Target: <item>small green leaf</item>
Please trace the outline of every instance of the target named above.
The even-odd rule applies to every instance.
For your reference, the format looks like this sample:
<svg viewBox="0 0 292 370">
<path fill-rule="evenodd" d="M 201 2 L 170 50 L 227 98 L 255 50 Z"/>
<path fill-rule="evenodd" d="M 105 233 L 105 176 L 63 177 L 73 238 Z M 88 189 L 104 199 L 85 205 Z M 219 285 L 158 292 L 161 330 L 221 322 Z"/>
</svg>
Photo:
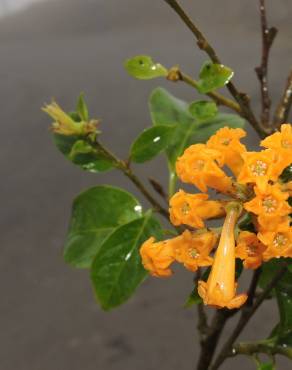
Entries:
<svg viewBox="0 0 292 370">
<path fill-rule="evenodd" d="M 76 113 L 78 114 L 82 121 L 88 122 L 89 120 L 89 114 L 87 105 L 84 98 L 84 93 L 81 93 L 78 99 L 77 105 L 77 109 Z"/>
<path fill-rule="evenodd" d="M 274 363 L 262 363 L 258 365 L 257 370 L 274 370 L 276 369 L 273 364 Z"/>
<path fill-rule="evenodd" d="M 205 94 L 222 87 L 226 85 L 230 80 L 233 76 L 234 72 L 230 68 L 220 64 L 215 64 L 210 62 L 206 62 L 203 66 L 200 72 L 199 76 L 200 78 L 198 82 L 198 91 L 203 94 Z"/>
<path fill-rule="evenodd" d="M 255 226 L 254 226 L 252 217 L 251 213 L 247 212 L 249 213 L 245 213 L 243 217 L 239 220 L 238 225 L 238 226 L 241 231 L 245 231 L 256 232 Z"/>
<path fill-rule="evenodd" d="M 107 237 L 118 227 L 142 216 L 141 206 L 135 198 L 127 192 L 121 189 L 109 186 L 97 186 L 87 190 L 79 195 L 74 201 L 73 206 L 71 220 L 68 235 L 65 242 L 64 257 L 65 261 L 76 267 L 83 268 L 89 268 L 94 257 L 98 251 L 100 246 Z"/>
<path fill-rule="evenodd" d="M 151 159 L 167 148 L 172 138 L 175 128 L 175 126 L 158 125 L 147 129 L 142 132 L 134 142 L 131 147 L 130 154 L 132 160 L 137 163 L 142 163 Z"/>
<path fill-rule="evenodd" d="M 167 69 L 159 63 L 154 63 L 151 57 L 143 55 L 139 55 L 127 60 L 125 63 L 125 68 L 130 75 L 138 79 L 146 80 L 155 78 L 160 77 L 166 77 L 168 73 Z"/>
<path fill-rule="evenodd" d="M 214 102 L 200 100 L 202 101 L 196 101 L 190 104 L 189 106 L 189 110 L 192 116 L 197 119 L 197 120 L 202 121 L 212 118 L 218 113 L 218 109 L 216 103 Z"/>
<path fill-rule="evenodd" d="M 117 229 L 108 237 L 100 247 L 91 267 L 91 277 L 97 299 L 103 309 L 108 310 L 117 306 L 123 303 L 130 298 L 138 286 L 143 280 L 147 274 L 141 263 L 139 249 L 143 242 L 151 236 L 162 239 L 162 230 L 160 225 L 156 219 L 148 212 L 144 217 L 140 218 L 122 226 Z"/>
<path fill-rule="evenodd" d="M 114 167 L 114 164 L 106 158 L 88 143 L 84 141 L 82 136 L 67 136 L 56 134 L 53 135 L 55 144 L 64 156 L 75 164 L 82 168 L 84 170 L 92 172 L 103 172 L 108 170 Z"/>
<path fill-rule="evenodd" d="M 233 128 L 242 128 L 245 124 L 245 120 L 239 116 L 234 114 L 218 113 L 215 118 L 210 119 L 203 122 L 197 125 L 194 134 L 192 138 L 192 143 L 204 143 L 214 134 L 221 128 L 227 126 Z"/>
<path fill-rule="evenodd" d="M 191 293 L 186 301 L 184 305 L 184 308 L 188 308 L 196 304 L 198 304 L 202 303 L 202 299 L 199 295 L 196 287 Z"/>
</svg>

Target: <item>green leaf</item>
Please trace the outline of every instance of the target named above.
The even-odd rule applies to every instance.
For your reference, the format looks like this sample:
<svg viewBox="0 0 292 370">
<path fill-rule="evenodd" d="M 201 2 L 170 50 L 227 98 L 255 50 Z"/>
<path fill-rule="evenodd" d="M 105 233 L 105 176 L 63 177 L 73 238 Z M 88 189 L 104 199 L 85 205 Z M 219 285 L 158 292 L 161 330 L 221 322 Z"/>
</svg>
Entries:
<svg viewBox="0 0 292 370">
<path fill-rule="evenodd" d="M 170 142 L 174 132 L 175 126 L 158 125 L 153 127 L 146 129 L 142 132 L 134 142 L 131 147 L 130 156 L 133 161 L 137 163 L 142 163 L 149 160 L 153 158 L 161 152 L 166 149 Z"/>
<path fill-rule="evenodd" d="M 242 231 L 247 231 L 254 232 L 255 234 L 256 230 L 255 227 L 253 223 L 252 214 L 248 212 L 246 213 L 245 213 L 243 217 L 239 220 L 238 225 L 239 229 Z"/>
<path fill-rule="evenodd" d="M 205 62 L 200 72 L 199 76 L 198 87 L 198 91 L 203 94 L 205 94 L 222 87 L 226 85 L 230 80 L 233 76 L 234 72 L 230 68 L 220 64 L 215 64 L 211 62 Z"/>
<path fill-rule="evenodd" d="M 170 144 L 166 151 L 171 169 L 174 171 L 176 159 L 182 154 L 186 147 L 190 144 L 189 141 L 194 131 L 196 124 L 194 119 L 189 111 L 187 103 L 175 97 L 163 88 L 156 88 L 152 93 L 150 97 L 150 110 L 152 121 L 154 125 L 173 125 L 176 127 Z"/>
<path fill-rule="evenodd" d="M 162 236 L 162 230 L 157 220 L 148 212 L 145 216 L 122 226 L 115 230 L 105 241 L 100 247 L 92 265 L 91 272 L 91 277 L 98 302 L 104 310 L 108 310 L 117 306 L 123 303 L 130 298 L 138 286 L 143 280 L 147 274 L 141 263 L 139 249 L 143 242 L 151 236 L 155 236 L 159 240 Z"/>
<path fill-rule="evenodd" d="M 129 74 L 129 75 L 138 79 L 146 80 L 155 78 L 160 77 L 166 77 L 168 73 L 167 69 L 159 63 L 154 63 L 150 56 L 143 55 L 139 55 L 127 60 L 125 63 L 125 68 Z"/>
<path fill-rule="evenodd" d="M 90 146 L 91 145 L 82 139 L 85 139 L 81 136 L 67 136 L 56 134 L 53 135 L 55 144 L 59 150 L 63 153 L 65 157 L 80 167 L 84 170 L 92 172 L 103 172 L 115 167 L 114 164 L 106 158 L 94 148 Z"/>
<path fill-rule="evenodd" d="M 82 120 L 86 122 L 90 121 L 89 120 L 89 114 L 87 105 L 84 98 L 84 93 L 81 93 L 78 99 L 77 106 L 77 110 L 76 112 L 81 119 Z"/>
<path fill-rule="evenodd" d="M 193 290 L 187 299 L 184 305 L 184 308 L 188 308 L 196 304 L 198 304 L 202 303 L 202 299 L 199 295 L 197 289 L 198 288 L 194 288 Z"/>
<path fill-rule="evenodd" d="M 274 363 L 262 363 L 258 365 L 257 370 L 275 370 L 275 368 L 273 364 Z"/>
<path fill-rule="evenodd" d="M 189 106 L 189 110 L 192 116 L 198 120 L 200 121 L 209 119 L 214 117 L 218 113 L 218 109 L 216 103 L 214 102 L 200 100 L 202 101 L 196 101 L 190 104 Z"/>
<path fill-rule="evenodd" d="M 227 126 L 231 128 L 242 128 L 245 124 L 245 120 L 239 116 L 234 114 L 218 113 L 215 118 L 209 119 L 197 125 L 196 130 L 193 136 L 192 141 L 194 143 L 200 143 L 205 142 L 214 134 L 221 128 Z"/>
<path fill-rule="evenodd" d="M 110 186 L 97 186 L 87 190 L 82 193 L 74 200 L 70 225 L 68 235 L 65 242 L 64 257 L 65 261 L 76 267 L 83 268 L 89 268 L 94 257 L 97 253 L 101 245 L 108 236 L 112 232 L 118 227 L 142 216 L 142 208 L 136 199 L 129 193 L 121 189 Z"/>
<path fill-rule="evenodd" d="M 280 176 L 281 181 L 285 183 L 291 181 L 292 179 L 292 164 L 290 165 L 284 169 L 281 175 Z"/>
</svg>

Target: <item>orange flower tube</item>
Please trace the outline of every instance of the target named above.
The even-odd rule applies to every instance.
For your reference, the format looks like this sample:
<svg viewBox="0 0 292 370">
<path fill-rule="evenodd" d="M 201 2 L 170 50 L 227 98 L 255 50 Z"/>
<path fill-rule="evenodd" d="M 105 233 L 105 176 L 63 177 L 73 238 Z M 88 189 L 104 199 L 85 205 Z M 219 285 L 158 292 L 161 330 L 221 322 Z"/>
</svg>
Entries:
<svg viewBox="0 0 292 370">
<path fill-rule="evenodd" d="M 246 294 L 236 295 L 235 268 L 235 243 L 234 230 L 237 219 L 241 212 L 239 204 L 232 202 L 226 207 L 227 215 L 222 230 L 220 241 L 216 253 L 213 265 L 207 282 L 199 281 L 198 292 L 204 302 L 204 304 L 214 306 L 220 308 L 226 307 L 230 309 L 237 308 L 244 304 L 247 298 Z"/>
</svg>

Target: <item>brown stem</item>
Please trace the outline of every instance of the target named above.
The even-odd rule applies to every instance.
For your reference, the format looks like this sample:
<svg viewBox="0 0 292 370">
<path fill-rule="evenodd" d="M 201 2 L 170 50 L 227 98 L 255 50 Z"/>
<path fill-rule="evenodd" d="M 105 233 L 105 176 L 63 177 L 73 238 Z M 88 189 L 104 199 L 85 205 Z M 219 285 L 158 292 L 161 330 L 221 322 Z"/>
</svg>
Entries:
<svg viewBox="0 0 292 370">
<path fill-rule="evenodd" d="M 264 127 L 271 128 L 272 122 L 270 122 L 270 113 L 271 101 L 269 93 L 268 84 L 268 67 L 269 55 L 270 49 L 275 38 L 278 30 L 274 27 L 269 28 L 268 26 L 266 12 L 265 0 L 259 0 L 261 21 L 262 45 L 262 50 L 261 65 L 255 68 L 261 87 L 262 109 L 261 120 Z"/>
<path fill-rule="evenodd" d="M 234 330 L 229 338 L 225 343 L 220 353 L 211 368 L 211 370 L 217 370 L 229 355 L 232 349 L 234 343 L 253 315 L 259 307 L 268 296 L 275 286 L 284 275 L 287 270 L 287 266 L 285 263 L 284 266 L 277 272 L 261 294 L 256 300 L 252 306 L 246 305 L 243 310 L 240 318 Z"/>
<path fill-rule="evenodd" d="M 94 143 L 96 149 L 103 155 L 111 161 L 112 161 L 116 168 L 122 171 L 140 191 L 150 203 L 156 211 L 160 213 L 163 216 L 169 221 L 169 212 L 151 195 L 140 180 L 135 174 L 126 162 L 123 161 L 118 158 L 104 146 L 99 142 Z"/>
<path fill-rule="evenodd" d="M 263 353 L 268 355 L 271 356 L 278 354 L 285 356 L 291 359 L 292 359 L 292 349 L 288 347 L 289 348 L 286 348 L 282 346 L 277 346 L 276 347 L 274 343 L 269 344 L 269 342 L 267 341 L 264 341 L 260 342 L 247 342 L 239 343 L 233 347 L 233 349 L 231 353 L 230 352 L 230 357 L 235 356 L 239 354 L 251 356 L 251 355 L 256 354 Z"/>
<path fill-rule="evenodd" d="M 276 111 L 274 117 L 274 122 L 275 128 L 278 128 L 281 124 L 286 122 L 288 119 L 289 114 L 292 103 L 292 68 L 288 77 L 285 89 L 280 101 L 276 109 Z"/>
<path fill-rule="evenodd" d="M 208 41 L 204 35 L 188 16 L 180 5 L 177 0 L 164 0 L 178 15 L 195 36 L 196 37 L 199 48 L 206 52 L 212 62 L 218 64 L 222 64 L 220 59 L 212 46 Z M 243 115 L 255 129 L 261 137 L 264 137 L 267 132 L 264 126 L 259 122 L 257 120 L 250 106 L 249 99 L 248 95 L 237 90 L 235 86 L 231 81 L 227 85 L 228 90 L 240 106 Z"/>
<path fill-rule="evenodd" d="M 253 275 L 248 292 L 248 298 L 246 304 L 248 306 L 252 306 L 253 304 L 253 302 L 256 292 L 257 285 L 262 271 L 261 268 L 259 268 L 254 271 Z"/>
</svg>

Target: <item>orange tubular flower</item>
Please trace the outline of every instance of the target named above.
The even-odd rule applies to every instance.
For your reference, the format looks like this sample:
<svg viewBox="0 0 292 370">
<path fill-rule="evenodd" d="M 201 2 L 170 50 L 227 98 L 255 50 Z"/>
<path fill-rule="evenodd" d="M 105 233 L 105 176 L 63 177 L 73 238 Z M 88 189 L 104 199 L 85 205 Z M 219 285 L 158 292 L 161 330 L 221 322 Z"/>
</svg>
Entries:
<svg viewBox="0 0 292 370">
<path fill-rule="evenodd" d="M 292 151 L 292 125 L 290 124 L 282 124 L 280 133 L 279 131 L 269 136 L 268 137 L 261 141 L 261 146 L 277 150 L 282 150 L 287 153 L 291 155 Z"/>
<path fill-rule="evenodd" d="M 241 154 L 246 151 L 246 147 L 241 143 L 240 144 L 240 139 L 246 136 L 246 132 L 239 128 L 233 129 L 228 127 L 224 127 L 217 131 L 215 135 L 211 136 L 206 145 L 208 148 L 217 150 L 221 152 L 223 156 L 223 162 L 219 164 L 222 166 L 227 165 L 231 169 L 235 176 L 238 175 L 244 162 L 243 161 Z"/>
<path fill-rule="evenodd" d="M 263 254 L 264 261 L 267 261 L 273 258 L 288 257 L 292 258 L 292 228 L 290 225 L 290 221 L 288 217 L 287 217 L 286 221 L 281 223 L 278 227 L 276 231 L 270 231 L 262 230 L 258 233 L 258 237 L 261 242 L 267 246 L 266 250 Z"/>
<path fill-rule="evenodd" d="M 266 246 L 261 243 L 257 237 L 257 235 L 251 232 L 247 231 L 242 231 L 239 235 L 237 241 L 237 245 L 235 249 L 235 256 L 240 259 L 244 260 L 243 264 L 246 269 L 256 269 L 262 264 L 263 258 L 263 253 L 266 249 Z"/>
<path fill-rule="evenodd" d="M 256 197 L 250 201 L 244 204 L 244 208 L 248 211 L 258 215 L 258 221 L 261 226 L 268 230 L 275 230 L 283 218 L 283 216 L 287 216 L 291 211 L 292 209 L 287 202 L 289 194 L 281 191 L 281 187 L 277 184 L 273 185 L 266 185 L 265 189 L 255 187 L 255 191 Z"/>
<path fill-rule="evenodd" d="M 183 155 L 178 158 L 176 165 L 176 171 L 181 180 L 187 183 L 190 183 L 196 186 L 201 192 L 207 192 L 207 186 L 226 194 L 232 190 L 232 181 L 219 167 L 217 163 L 223 163 L 223 155 L 217 150 L 208 148 L 203 144 L 195 144 L 186 149 Z"/>
<path fill-rule="evenodd" d="M 208 280 L 207 282 L 199 281 L 198 290 L 199 295 L 203 298 L 204 304 L 214 306 L 218 308 L 226 307 L 230 309 L 237 308 L 244 304 L 247 298 L 246 294 L 236 295 L 235 270 L 235 251 L 234 228 L 240 212 L 238 204 L 231 203 L 227 208 L 227 215 L 223 227 L 219 244 Z"/>
<path fill-rule="evenodd" d="M 208 194 L 189 194 L 180 189 L 170 200 L 170 219 L 173 225 L 177 226 L 183 224 L 191 226 L 197 228 L 203 228 L 204 224 L 203 220 L 206 219 L 218 217 L 221 217 L 225 215 L 225 210 L 221 202 L 217 201 L 208 201 Z"/>
<path fill-rule="evenodd" d="M 151 275 L 158 277 L 167 277 L 173 274 L 169 267 L 174 261 L 174 245 L 172 240 L 168 240 L 160 242 L 155 242 L 155 238 L 151 237 L 146 241 L 143 244 L 140 249 L 140 254 L 142 258 L 142 263 L 145 269 L 149 271 Z"/>
<path fill-rule="evenodd" d="M 181 235 L 181 238 L 176 238 L 175 245 L 175 258 L 177 262 L 183 263 L 185 267 L 191 271 L 196 271 L 200 267 L 209 266 L 213 264 L 213 259 L 209 255 L 211 251 L 216 243 L 217 239 L 217 235 L 212 232 L 198 232 L 192 233 L 187 230 Z"/>
</svg>

